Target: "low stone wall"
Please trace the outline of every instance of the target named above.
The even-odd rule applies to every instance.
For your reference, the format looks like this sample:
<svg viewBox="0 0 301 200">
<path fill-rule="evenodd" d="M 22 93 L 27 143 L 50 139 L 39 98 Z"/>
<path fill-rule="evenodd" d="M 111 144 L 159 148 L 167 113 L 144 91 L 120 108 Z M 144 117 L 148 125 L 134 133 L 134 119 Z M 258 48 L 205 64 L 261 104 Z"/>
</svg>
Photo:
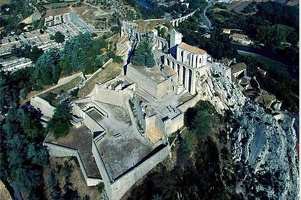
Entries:
<svg viewBox="0 0 301 200">
<path fill-rule="evenodd" d="M 109 64 L 113 62 L 113 60 L 111 57 L 105 64 L 91 75 L 85 82 L 87 82 L 94 78 L 94 76 L 96 76 L 99 72 L 103 70 L 103 68 L 106 68 Z"/>
<path fill-rule="evenodd" d="M 55 108 L 54 106 L 50 105 L 50 103 L 40 97 L 36 96 L 32 96 L 30 100 L 30 104 L 36 109 L 40 109 L 43 115 L 45 115 L 47 117 L 51 118 L 53 116 Z"/>
<path fill-rule="evenodd" d="M 177 107 L 180 111 L 184 113 L 184 111 L 185 113 L 187 109 L 191 107 L 194 107 L 201 98 L 199 95 L 196 95 L 196 96 L 180 105 L 180 106 Z"/>
<path fill-rule="evenodd" d="M 104 163 L 99 152 L 96 144 L 94 140 L 92 142 L 92 153 L 95 160 L 98 168 L 103 180 L 105 187 L 106 192 L 107 194 L 111 194 L 112 192 L 110 185 L 111 187 L 111 181 L 112 181 L 107 171 Z"/>
<path fill-rule="evenodd" d="M 42 145 L 46 146 L 49 151 L 49 153 L 51 156 L 58 157 L 68 157 L 73 156 L 77 158 L 81 170 L 87 185 L 88 186 L 95 186 L 99 184 L 100 182 L 104 182 L 100 179 L 96 178 L 91 178 L 87 176 L 87 173 L 80 156 L 78 150 L 70 148 L 65 147 L 57 144 L 55 144 L 44 142 L 44 144 Z"/>
<path fill-rule="evenodd" d="M 167 119 L 169 120 L 164 121 L 165 129 L 168 136 L 169 136 L 173 133 L 180 129 L 180 128 L 184 126 L 184 113 L 182 113 L 178 115 L 172 119 Z"/>
</svg>

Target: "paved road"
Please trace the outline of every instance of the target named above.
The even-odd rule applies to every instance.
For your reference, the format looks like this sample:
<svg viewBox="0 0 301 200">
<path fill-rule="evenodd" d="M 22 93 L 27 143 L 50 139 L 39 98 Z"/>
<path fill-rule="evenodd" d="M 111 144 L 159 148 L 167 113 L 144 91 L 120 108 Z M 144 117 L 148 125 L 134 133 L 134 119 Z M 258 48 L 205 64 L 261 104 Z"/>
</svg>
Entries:
<svg viewBox="0 0 301 200">
<path fill-rule="evenodd" d="M 213 5 L 214 0 L 212 0 L 208 2 L 208 4 L 204 10 L 202 14 L 202 19 L 203 17 L 206 27 L 210 30 L 214 29 L 213 28 L 211 21 L 209 19 L 206 15 L 207 9 Z"/>
</svg>

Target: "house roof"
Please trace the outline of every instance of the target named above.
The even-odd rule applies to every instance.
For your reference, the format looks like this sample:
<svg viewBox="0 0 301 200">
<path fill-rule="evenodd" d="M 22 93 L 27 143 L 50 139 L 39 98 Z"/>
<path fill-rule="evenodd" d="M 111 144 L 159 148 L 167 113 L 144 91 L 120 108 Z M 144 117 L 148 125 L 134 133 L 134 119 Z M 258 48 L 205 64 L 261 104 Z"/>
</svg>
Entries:
<svg viewBox="0 0 301 200">
<path fill-rule="evenodd" d="M 208 53 L 204 50 L 190 45 L 182 42 L 179 47 L 182 49 L 189 51 L 196 54 L 202 54 L 200 55 L 204 54 L 206 54 Z"/>
<path fill-rule="evenodd" d="M 240 62 L 242 63 L 238 63 L 230 66 L 230 67 L 232 71 L 232 73 L 234 73 L 244 70 L 246 70 L 247 66 L 244 62 Z"/>
</svg>

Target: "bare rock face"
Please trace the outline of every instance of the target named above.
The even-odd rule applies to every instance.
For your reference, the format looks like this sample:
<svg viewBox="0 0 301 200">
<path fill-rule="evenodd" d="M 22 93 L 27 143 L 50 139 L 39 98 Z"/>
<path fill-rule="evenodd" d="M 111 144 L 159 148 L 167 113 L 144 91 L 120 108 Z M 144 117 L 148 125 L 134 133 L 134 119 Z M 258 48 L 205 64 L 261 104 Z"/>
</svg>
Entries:
<svg viewBox="0 0 301 200">
<path fill-rule="evenodd" d="M 208 75 L 206 80 L 198 81 L 197 90 L 202 99 L 210 101 L 215 106 L 217 111 L 223 115 L 227 111 L 231 111 L 238 125 L 230 129 L 229 138 L 231 141 L 231 152 L 233 161 L 232 172 L 236 177 L 234 185 L 235 192 L 245 199 L 255 198 L 266 199 L 297 199 L 298 195 L 298 184 L 299 178 L 295 146 L 297 141 L 295 131 L 292 124 L 295 120 L 288 120 L 286 115 L 274 117 L 266 113 L 264 109 L 257 104 L 252 102 L 243 95 L 230 80 L 225 77 L 217 74 Z M 280 118 L 281 123 L 277 122 L 277 117 Z"/>
</svg>

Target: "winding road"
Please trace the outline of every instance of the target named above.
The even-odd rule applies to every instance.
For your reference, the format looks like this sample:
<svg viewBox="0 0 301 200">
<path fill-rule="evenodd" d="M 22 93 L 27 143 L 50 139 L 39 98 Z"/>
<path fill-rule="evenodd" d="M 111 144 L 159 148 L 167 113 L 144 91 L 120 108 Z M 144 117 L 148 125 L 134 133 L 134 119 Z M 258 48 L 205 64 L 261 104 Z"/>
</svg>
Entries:
<svg viewBox="0 0 301 200">
<path fill-rule="evenodd" d="M 211 22 L 207 16 L 206 15 L 207 9 L 213 5 L 214 0 L 210 0 L 208 3 L 208 4 L 204 10 L 202 14 L 202 17 L 206 26 L 209 31 L 213 29 L 212 23 Z"/>
</svg>

